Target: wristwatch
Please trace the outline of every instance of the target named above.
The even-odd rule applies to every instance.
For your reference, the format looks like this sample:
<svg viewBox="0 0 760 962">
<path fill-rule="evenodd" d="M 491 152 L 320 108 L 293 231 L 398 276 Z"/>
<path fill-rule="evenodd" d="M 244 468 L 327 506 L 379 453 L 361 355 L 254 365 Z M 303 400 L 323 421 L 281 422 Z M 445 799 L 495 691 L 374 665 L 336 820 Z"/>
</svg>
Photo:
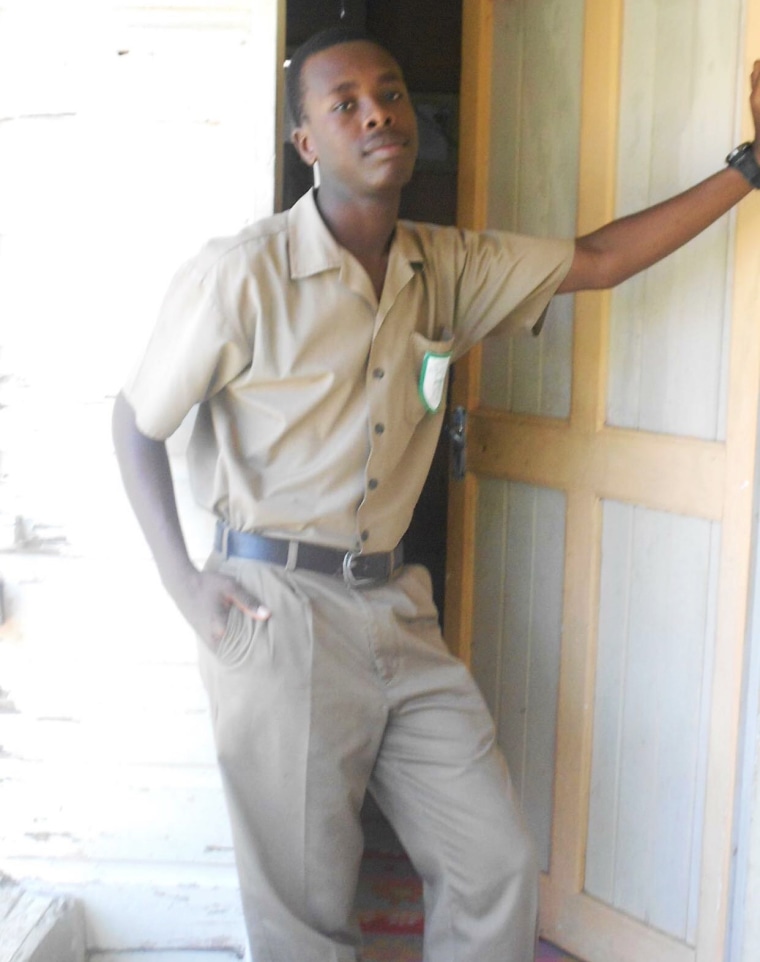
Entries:
<svg viewBox="0 0 760 962">
<path fill-rule="evenodd" d="M 754 188 L 760 189 L 760 165 L 755 158 L 752 144 L 746 141 L 730 152 L 726 159 L 727 164 L 740 172 Z"/>
</svg>

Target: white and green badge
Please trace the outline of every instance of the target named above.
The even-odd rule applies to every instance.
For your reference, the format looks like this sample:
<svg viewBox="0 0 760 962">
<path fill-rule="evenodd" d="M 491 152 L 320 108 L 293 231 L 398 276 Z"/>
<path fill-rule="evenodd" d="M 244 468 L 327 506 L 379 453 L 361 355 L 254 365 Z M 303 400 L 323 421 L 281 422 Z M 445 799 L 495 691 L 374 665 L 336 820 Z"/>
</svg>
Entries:
<svg viewBox="0 0 760 962">
<path fill-rule="evenodd" d="M 443 399 L 446 377 L 451 359 L 452 351 L 442 352 L 427 351 L 423 356 L 418 387 L 420 397 L 428 413 L 436 413 L 440 408 Z"/>
</svg>

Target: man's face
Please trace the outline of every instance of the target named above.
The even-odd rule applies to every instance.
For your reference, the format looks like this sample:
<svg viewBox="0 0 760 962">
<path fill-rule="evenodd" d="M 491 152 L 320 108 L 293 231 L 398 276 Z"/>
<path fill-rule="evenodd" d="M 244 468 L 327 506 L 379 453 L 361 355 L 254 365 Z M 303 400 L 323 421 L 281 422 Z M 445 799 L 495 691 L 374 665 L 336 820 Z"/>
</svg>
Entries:
<svg viewBox="0 0 760 962">
<path fill-rule="evenodd" d="M 334 46 L 311 56 L 304 63 L 301 76 L 305 111 L 301 124 L 294 133 L 293 140 L 302 158 L 311 165 L 318 160 L 321 182 L 339 190 L 346 198 L 372 195 L 389 189 L 398 190 L 410 180 L 417 152 L 417 127 L 415 114 L 399 67 L 387 52 L 369 42 L 355 41 Z"/>
</svg>

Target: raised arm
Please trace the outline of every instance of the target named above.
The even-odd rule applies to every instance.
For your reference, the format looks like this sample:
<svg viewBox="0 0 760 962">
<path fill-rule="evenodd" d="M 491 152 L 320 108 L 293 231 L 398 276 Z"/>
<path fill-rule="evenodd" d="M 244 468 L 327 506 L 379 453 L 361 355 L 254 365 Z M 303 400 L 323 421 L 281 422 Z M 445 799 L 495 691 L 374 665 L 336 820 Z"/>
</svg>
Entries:
<svg viewBox="0 0 760 962">
<path fill-rule="evenodd" d="M 736 168 L 728 167 L 681 194 L 636 214 L 622 218 L 577 239 L 573 263 L 558 292 L 562 293 L 588 289 L 611 288 L 662 259 L 692 239 L 735 205 L 754 188 Z M 760 165 L 760 60 L 756 60 L 752 71 L 750 103 L 755 129 L 755 138 L 752 146 L 755 159 Z"/>
<path fill-rule="evenodd" d="M 115 401 L 112 424 L 115 449 L 127 495 L 156 562 L 162 582 L 186 619 L 209 647 L 214 649 L 223 635 L 230 606 L 234 605 L 256 620 L 267 620 L 269 611 L 252 598 L 232 579 L 209 572 L 200 572 L 189 558 L 178 515 L 171 471 L 165 443 L 143 435 L 137 426 L 134 411 L 124 396 L 120 394 Z"/>
</svg>

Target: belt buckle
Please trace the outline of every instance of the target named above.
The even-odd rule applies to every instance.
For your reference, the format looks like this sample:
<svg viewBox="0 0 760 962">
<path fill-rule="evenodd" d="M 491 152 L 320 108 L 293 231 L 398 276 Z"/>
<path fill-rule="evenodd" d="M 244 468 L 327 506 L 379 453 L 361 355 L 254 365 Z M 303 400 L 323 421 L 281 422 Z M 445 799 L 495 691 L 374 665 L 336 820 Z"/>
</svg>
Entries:
<svg viewBox="0 0 760 962">
<path fill-rule="evenodd" d="M 351 588 L 362 588 L 377 584 L 382 580 L 375 577 L 358 577 L 354 574 L 353 565 L 356 560 L 361 557 L 360 553 L 352 551 L 348 551 L 345 555 L 343 561 L 343 576 L 345 584 Z"/>
</svg>

